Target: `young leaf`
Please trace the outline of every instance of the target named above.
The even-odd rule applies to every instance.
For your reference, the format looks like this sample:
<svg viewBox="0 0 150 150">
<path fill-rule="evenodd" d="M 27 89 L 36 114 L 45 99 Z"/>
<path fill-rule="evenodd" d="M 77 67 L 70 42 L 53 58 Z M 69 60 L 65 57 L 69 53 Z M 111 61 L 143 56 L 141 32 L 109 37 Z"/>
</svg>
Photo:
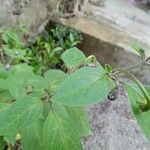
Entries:
<svg viewBox="0 0 150 150">
<path fill-rule="evenodd" d="M 141 46 L 136 43 L 133 43 L 130 45 L 141 57 L 143 61 L 145 58 L 145 51 Z"/>
<path fill-rule="evenodd" d="M 43 108 L 41 101 L 37 99 L 32 97 L 27 96 L 19 99 L 15 102 L 12 105 L 9 109 L 5 109 L 5 110 L 1 112 L 0 110 L 0 135 L 10 135 L 14 134 L 18 132 L 27 126 L 30 125 L 36 121 L 40 116 L 42 114 Z"/>
<path fill-rule="evenodd" d="M 52 98 L 52 101 L 58 103 L 62 105 L 71 106 L 86 106 L 90 104 L 94 104 L 100 102 L 106 98 L 110 90 L 112 89 L 113 85 L 111 80 L 106 74 L 102 74 L 101 70 L 100 70 L 96 68 L 85 67 L 76 71 L 67 78 L 60 86 L 58 90 L 54 95 Z"/>
<path fill-rule="evenodd" d="M 105 64 L 105 70 L 108 74 L 109 73 L 112 71 L 112 66 L 111 66 L 107 64 Z"/>
<path fill-rule="evenodd" d="M 88 118 L 87 115 L 86 109 L 82 107 L 66 107 L 66 109 L 68 113 L 68 114 L 72 120 L 74 122 L 77 129 L 78 133 L 81 137 L 90 135 L 91 133 L 91 131 Z"/>
<path fill-rule="evenodd" d="M 130 100 L 132 109 L 133 111 L 133 113 L 137 121 L 137 122 L 146 136 L 150 139 L 150 129 L 149 131 L 150 123 L 150 108 L 149 110 L 141 111 L 139 106 L 138 103 L 139 102 L 145 101 L 144 98 L 144 96 L 142 92 L 138 89 L 136 88 L 138 87 L 134 88 L 134 86 L 127 85 L 125 86 Z"/>
<path fill-rule="evenodd" d="M 65 64 L 69 69 L 72 69 L 76 67 L 81 64 L 81 63 L 85 61 L 86 57 L 83 52 L 78 49 L 75 47 L 73 48 L 71 48 L 67 50 L 63 53 L 61 57 Z"/>
<path fill-rule="evenodd" d="M 32 124 L 27 127 L 26 129 L 21 132 L 21 142 L 23 150 L 42 150 L 44 149 L 43 140 L 43 128 L 44 120 L 42 119 L 40 119 L 38 120 Z"/>
<path fill-rule="evenodd" d="M 61 116 L 53 112 L 50 112 L 44 124 L 43 135 L 44 136 L 44 140 L 45 150 L 80 150 L 82 149 L 82 145 L 80 143 L 80 139 L 76 131 L 76 127 L 75 129 L 74 125 L 70 119 L 63 116 L 63 115 Z"/>
</svg>

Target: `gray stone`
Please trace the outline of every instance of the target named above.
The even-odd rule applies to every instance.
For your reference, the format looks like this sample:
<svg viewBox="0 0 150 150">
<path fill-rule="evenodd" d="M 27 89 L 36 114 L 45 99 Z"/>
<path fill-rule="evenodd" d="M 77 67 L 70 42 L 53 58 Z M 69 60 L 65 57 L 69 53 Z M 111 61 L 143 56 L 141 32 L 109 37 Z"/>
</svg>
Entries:
<svg viewBox="0 0 150 150">
<path fill-rule="evenodd" d="M 34 31 L 32 32 L 36 32 L 38 27 L 45 21 L 49 20 L 50 16 L 54 15 L 54 13 L 57 13 L 57 8 L 60 0 L 21 0 L 0 0 L 0 27 L 3 28 L 1 27 L 13 26 L 21 24 L 26 25 L 28 29 Z"/>
<path fill-rule="evenodd" d="M 118 98 L 114 101 L 106 100 L 98 105 L 92 106 L 88 109 L 88 112 L 91 126 L 93 134 L 90 136 L 84 139 L 84 149 L 87 150 L 150 150 L 150 144 L 143 134 L 141 130 L 137 124 L 131 113 L 127 96 L 123 90 L 122 89 L 119 91 L 119 95 Z"/>
</svg>

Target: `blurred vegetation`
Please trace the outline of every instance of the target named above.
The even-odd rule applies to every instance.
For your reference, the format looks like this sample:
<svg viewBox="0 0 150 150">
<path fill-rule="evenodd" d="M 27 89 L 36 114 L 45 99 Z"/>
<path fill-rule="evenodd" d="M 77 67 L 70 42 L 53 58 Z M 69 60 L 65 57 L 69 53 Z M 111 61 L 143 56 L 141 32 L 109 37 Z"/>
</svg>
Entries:
<svg viewBox="0 0 150 150">
<path fill-rule="evenodd" d="M 58 24 L 54 26 L 54 28 L 48 30 L 47 32 L 40 35 L 36 37 L 36 41 L 31 45 L 27 46 L 24 41 L 26 37 L 28 34 L 24 26 L 21 26 L 17 28 L 11 28 L 1 31 L 1 49 L 0 54 L 1 52 L 1 59 L 0 57 L 1 62 L 8 66 L 17 64 L 22 63 L 27 63 L 34 67 L 34 71 L 40 74 L 41 74 L 50 68 L 61 68 L 62 64 L 62 62 L 60 58 L 61 54 L 66 50 L 75 46 L 81 42 L 82 38 L 81 34 L 77 31 L 59 24 Z"/>
</svg>

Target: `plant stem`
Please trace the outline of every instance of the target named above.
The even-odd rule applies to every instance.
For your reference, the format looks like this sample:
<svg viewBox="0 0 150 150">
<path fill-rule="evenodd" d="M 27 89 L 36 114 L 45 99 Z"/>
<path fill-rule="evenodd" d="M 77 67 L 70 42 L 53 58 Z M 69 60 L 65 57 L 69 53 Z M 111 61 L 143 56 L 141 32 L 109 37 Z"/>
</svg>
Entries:
<svg viewBox="0 0 150 150">
<path fill-rule="evenodd" d="M 94 55 L 90 55 L 90 56 L 86 58 L 85 63 L 84 61 L 82 62 L 77 66 L 71 70 L 68 71 L 68 73 L 72 73 L 73 72 L 80 67 L 85 64 L 86 61 L 89 61 L 95 64 L 96 64 L 96 60 L 97 61 L 95 56 Z"/>
<path fill-rule="evenodd" d="M 135 82 L 143 93 L 144 96 L 146 101 L 144 101 L 140 103 L 139 104 L 140 109 L 143 111 L 150 109 L 150 97 L 146 90 L 142 84 L 134 75 L 129 72 L 130 71 L 141 67 L 146 65 L 150 66 L 149 59 L 150 61 L 150 55 L 149 57 L 140 63 L 134 65 L 129 67 L 118 68 L 114 69 L 111 73 L 116 76 L 118 76 L 115 74 L 122 73 L 123 73 L 129 77 L 127 78 L 129 78 Z"/>
<path fill-rule="evenodd" d="M 0 62 L 2 63 L 6 62 L 5 61 L 2 48 L 2 34 L 0 32 Z"/>
<path fill-rule="evenodd" d="M 89 55 L 91 56 L 87 57 L 87 61 L 89 61 L 93 63 L 96 63 L 97 60 L 95 56 L 93 55 Z"/>
<path fill-rule="evenodd" d="M 124 69 L 127 71 L 130 71 L 141 67 L 145 65 L 145 62 L 140 62 L 142 63 L 135 64 L 135 65 L 123 68 Z"/>
<path fill-rule="evenodd" d="M 144 110 L 145 108 L 149 108 L 150 106 L 150 97 L 146 90 L 143 86 L 141 82 L 132 74 L 126 70 L 119 68 L 116 70 L 123 73 L 126 75 L 137 84 L 143 93 L 144 96 L 146 100 L 146 103 L 142 103 L 143 105 Z"/>
<path fill-rule="evenodd" d="M 150 55 L 146 60 L 147 63 L 150 59 Z"/>
<path fill-rule="evenodd" d="M 147 62 L 150 60 L 150 55 L 148 58 L 140 63 L 136 64 L 132 66 L 120 68 L 113 69 L 112 73 L 113 71 L 113 73 L 117 73 L 118 69 L 122 69 L 128 71 L 130 71 L 141 67 L 146 65 L 150 66 L 150 63 Z"/>
</svg>

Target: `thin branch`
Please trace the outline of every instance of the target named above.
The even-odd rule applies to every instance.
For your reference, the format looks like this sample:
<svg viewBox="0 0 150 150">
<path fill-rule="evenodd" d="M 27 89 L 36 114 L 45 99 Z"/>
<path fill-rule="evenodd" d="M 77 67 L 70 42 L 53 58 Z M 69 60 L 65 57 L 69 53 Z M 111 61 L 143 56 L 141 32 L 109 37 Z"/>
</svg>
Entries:
<svg viewBox="0 0 150 150">
<path fill-rule="evenodd" d="M 0 62 L 4 63 L 5 61 L 2 48 L 2 34 L 0 32 Z"/>
<path fill-rule="evenodd" d="M 150 55 L 146 60 L 147 63 L 150 59 Z"/>
<path fill-rule="evenodd" d="M 146 65 L 146 66 L 150 66 L 150 63 L 147 62 L 150 60 L 150 55 L 148 58 L 140 63 L 127 67 L 122 67 L 121 69 L 128 71 L 129 71 L 142 67 Z M 113 70 L 112 73 L 116 73 L 118 70 L 119 69 L 121 68 L 117 68 Z"/>
<path fill-rule="evenodd" d="M 141 67 L 145 65 L 146 64 L 145 60 L 144 62 L 139 63 L 132 66 L 126 67 L 122 67 L 121 69 L 126 70 L 126 71 L 130 71 Z M 112 72 L 115 73 L 119 70 L 117 69 L 119 69 L 121 68 L 116 68 L 115 70 L 114 68 Z"/>
<path fill-rule="evenodd" d="M 118 67 L 118 71 L 123 73 L 128 76 L 128 78 L 135 82 L 141 90 L 142 91 L 144 96 L 146 100 L 145 102 L 147 102 L 142 104 L 144 106 L 141 106 L 141 109 L 144 110 L 150 107 L 150 99 L 149 95 L 146 90 L 143 86 L 141 82 L 138 80 L 137 79 L 134 75 L 127 71 L 120 68 L 120 70 Z"/>
</svg>

